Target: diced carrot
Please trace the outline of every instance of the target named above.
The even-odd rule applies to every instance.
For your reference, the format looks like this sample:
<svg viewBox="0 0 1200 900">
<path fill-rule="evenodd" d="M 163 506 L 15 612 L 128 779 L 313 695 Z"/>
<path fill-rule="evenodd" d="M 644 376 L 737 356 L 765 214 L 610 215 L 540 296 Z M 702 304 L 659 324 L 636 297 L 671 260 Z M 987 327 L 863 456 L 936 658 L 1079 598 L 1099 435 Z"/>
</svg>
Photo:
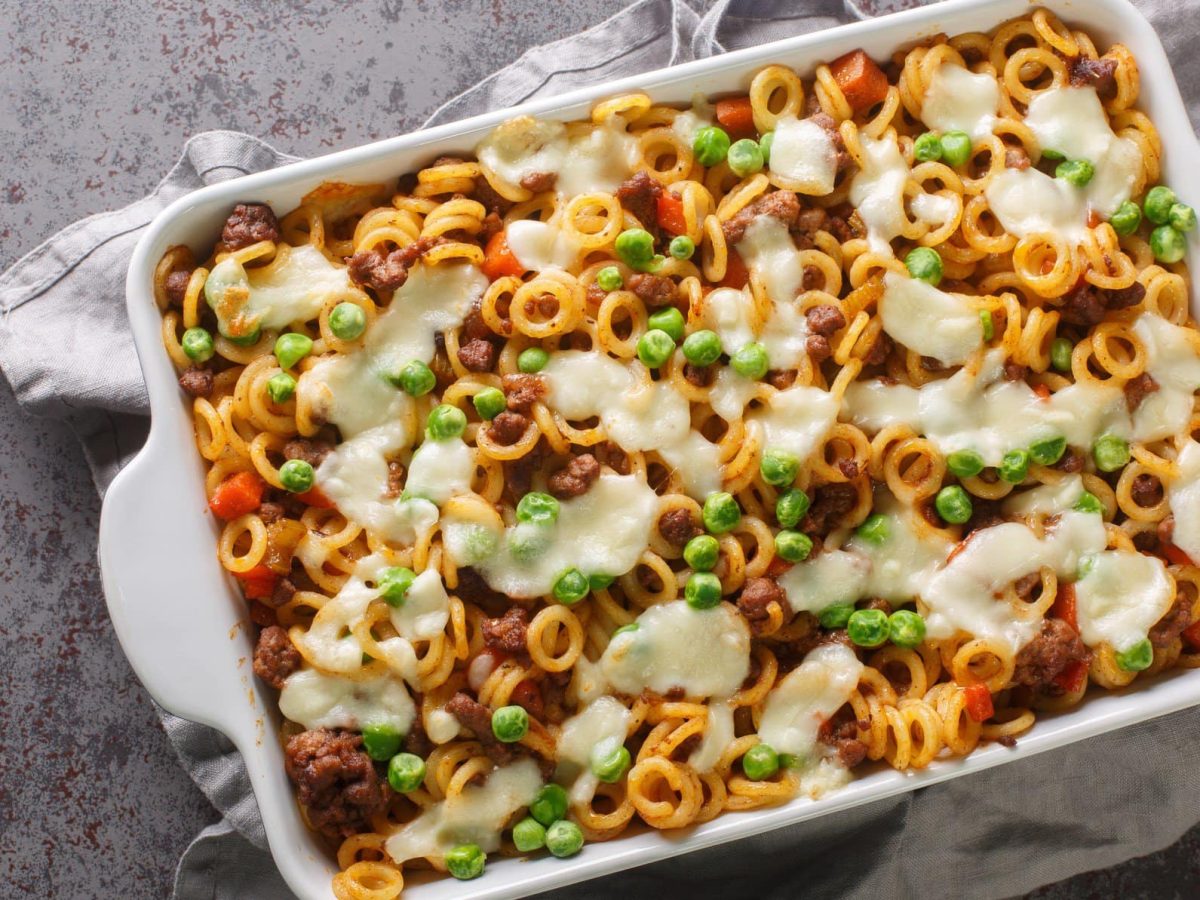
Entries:
<svg viewBox="0 0 1200 900">
<path fill-rule="evenodd" d="M 992 697 L 986 685 L 981 683 L 965 686 L 964 691 L 966 698 L 966 709 L 971 719 L 977 722 L 985 721 L 994 715 L 994 707 Z"/>
<path fill-rule="evenodd" d="M 1063 621 L 1070 626 L 1073 630 L 1078 631 L 1076 594 L 1074 583 L 1059 582 L 1055 601 L 1050 611 L 1050 615 Z"/>
<path fill-rule="evenodd" d="M 719 286 L 739 289 L 745 287 L 749 279 L 749 274 L 744 262 L 738 252 L 732 248 L 727 248 L 727 260 L 726 273 Z"/>
<path fill-rule="evenodd" d="M 686 227 L 682 200 L 674 195 L 665 191 L 658 196 L 656 203 L 656 212 L 658 224 L 668 232 L 677 235 L 686 233 Z"/>
<path fill-rule="evenodd" d="M 749 97 L 738 97 L 716 101 L 716 119 L 723 128 L 732 135 L 740 137 L 752 135 L 755 131 L 751 101 Z"/>
<path fill-rule="evenodd" d="M 524 268 L 512 252 L 508 244 L 505 230 L 495 234 L 490 238 L 486 247 L 484 259 L 481 269 L 488 278 L 493 281 L 505 276 L 520 276 L 525 272 Z"/>
<path fill-rule="evenodd" d="M 323 509 L 334 508 L 335 504 L 317 487 L 313 487 L 307 491 L 296 495 L 297 499 L 311 507 Z"/>
<path fill-rule="evenodd" d="M 1049 400 L 1052 395 L 1048 386 L 1040 383 L 1033 387 L 1034 392 L 1043 400 Z"/>
<path fill-rule="evenodd" d="M 1194 565 L 1193 561 L 1182 549 L 1170 542 L 1161 542 L 1160 545 L 1162 553 L 1172 564 L 1181 565 Z"/>
<path fill-rule="evenodd" d="M 887 96 L 888 86 L 887 76 L 863 50 L 859 49 L 846 54 L 830 63 L 831 73 L 841 89 L 847 101 L 855 112 L 863 112 L 881 101 Z"/>
<path fill-rule="evenodd" d="M 1200 650 L 1200 620 L 1190 626 L 1182 632 L 1183 639 L 1196 650 Z"/>
<path fill-rule="evenodd" d="M 1080 659 L 1071 664 L 1052 679 L 1053 683 L 1066 693 L 1077 693 L 1083 686 L 1085 677 L 1088 671 L 1088 664 Z"/>
<path fill-rule="evenodd" d="M 266 565 L 258 565 L 245 572 L 235 574 L 242 585 L 244 595 L 249 599 L 265 599 L 271 597 L 278 582 L 279 576 Z"/>
<path fill-rule="evenodd" d="M 768 567 L 766 574 L 771 577 L 777 577 L 783 574 L 793 568 L 794 564 L 785 560 L 776 555 L 771 561 Z"/>
<path fill-rule="evenodd" d="M 260 506 L 265 485 L 264 481 L 255 472 L 239 472 L 229 477 L 218 487 L 209 503 L 211 511 L 220 518 L 230 520 L 253 511 Z"/>
</svg>

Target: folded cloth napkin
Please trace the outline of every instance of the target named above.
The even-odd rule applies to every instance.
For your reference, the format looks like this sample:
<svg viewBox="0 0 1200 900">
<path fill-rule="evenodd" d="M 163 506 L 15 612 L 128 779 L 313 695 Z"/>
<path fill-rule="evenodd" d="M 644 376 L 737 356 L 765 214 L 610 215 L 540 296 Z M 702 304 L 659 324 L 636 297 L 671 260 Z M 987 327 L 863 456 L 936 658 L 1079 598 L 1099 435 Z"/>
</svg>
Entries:
<svg viewBox="0 0 1200 900">
<path fill-rule="evenodd" d="M 793 897 L 802 881 L 806 896 L 865 898 L 881 896 L 998 897 L 1020 894 L 1046 883 L 1154 851 L 1173 842 L 1200 817 L 1192 799 L 1200 785 L 1200 711 L 1190 711 L 912 794 L 556 892 L 560 897 L 657 896 L 664 887 L 699 898 L 741 895 Z M 148 405 L 124 310 L 124 271 L 140 232 L 167 203 L 206 184 L 285 164 L 295 159 L 248 135 L 224 131 L 199 134 L 188 142 L 180 160 L 149 196 L 117 212 L 92 216 L 61 231 L 0 276 L 0 364 L 24 410 L 67 421 L 78 432 L 100 492 L 145 439 Z M 858 17 L 921 4 L 917 0 L 720 0 L 701 18 L 682 0 L 639 0 L 609 20 L 579 35 L 539 47 L 436 110 L 431 125 L 597 82 L 823 28 Z M 163 712 L 164 727 L 189 773 L 225 818 L 196 837 L 179 863 L 174 896 L 182 900 L 290 897 L 272 862 L 250 784 L 238 753 L 220 733 Z M 1185 51 L 1197 28 L 1187 0 L 1141 0 L 1138 5 L 1155 23 L 1167 44 L 1194 123 L 1200 118 L 1200 56 Z"/>
</svg>

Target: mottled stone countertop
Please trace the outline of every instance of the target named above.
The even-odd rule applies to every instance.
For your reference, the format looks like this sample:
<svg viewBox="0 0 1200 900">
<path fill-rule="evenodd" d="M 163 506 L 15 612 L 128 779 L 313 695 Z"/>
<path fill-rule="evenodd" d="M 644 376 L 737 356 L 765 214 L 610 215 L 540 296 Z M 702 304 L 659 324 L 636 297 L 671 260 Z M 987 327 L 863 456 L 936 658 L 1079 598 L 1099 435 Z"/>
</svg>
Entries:
<svg viewBox="0 0 1200 900">
<path fill-rule="evenodd" d="M 446 98 L 535 45 L 601 21 L 623 6 L 626 0 L 576 0 L 564 4 L 524 0 L 373 0 L 357 3 L 251 0 L 223 3 L 0 0 L 3 85 L 0 90 L 0 268 L 6 267 L 52 231 L 88 214 L 124 205 L 149 191 L 175 160 L 187 136 L 204 129 L 229 128 L 253 132 L 292 154 L 314 155 L 412 129 Z M 169 894 L 176 858 L 197 830 L 216 818 L 213 809 L 178 766 L 148 697 L 127 666 L 107 618 L 95 558 L 99 503 L 80 452 L 68 428 L 20 415 L 6 383 L 0 378 L 0 881 L 0 896 L 161 898 Z M 1195 832 L 1164 853 L 1038 891 L 1042 897 L 1198 895 L 1198 837 Z"/>
</svg>

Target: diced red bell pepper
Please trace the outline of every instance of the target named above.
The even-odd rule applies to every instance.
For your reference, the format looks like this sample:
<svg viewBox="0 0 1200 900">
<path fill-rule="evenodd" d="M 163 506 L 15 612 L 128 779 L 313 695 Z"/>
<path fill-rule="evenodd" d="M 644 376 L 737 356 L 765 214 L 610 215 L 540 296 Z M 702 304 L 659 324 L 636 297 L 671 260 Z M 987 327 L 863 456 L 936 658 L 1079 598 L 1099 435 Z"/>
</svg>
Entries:
<svg viewBox="0 0 1200 900">
<path fill-rule="evenodd" d="M 311 507 L 323 509 L 334 508 L 335 504 L 317 487 L 313 487 L 307 491 L 296 495 L 297 499 Z"/>
<path fill-rule="evenodd" d="M 739 253 L 731 247 L 727 249 L 727 263 L 725 277 L 719 282 L 720 286 L 738 289 L 745 287 L 749 280 L 749 273 Z"/>
<path fill-rule="evenodd" d="M 715 113 L 718 123 L 731 135 L 737 137 L 745 137 L 755 134 L 755 129 L 751 102 L 748 96 L 724 99 L 716 102 Z"/>
<path fill-rule="evenodd" d="M 508 244 L 505 231 L 499 231 L 490 238 L 485 249 L 484 260 L 480 269 L 489 280 L 494 281 L 504 276 L 520 276 L 525 272 L 524 268 L 512 252 Z"/>
<path fill-rule="evenodd" d="M 1059 582 L 1056 597 L 1050 612 L 1051 617 L 1060 619 L 1070 626 L 1073 630 L 1078 631 L 1076 594 L 1074 583 Z"/>
<path fill-rule="evenodd" d="M 261 504 L 265 483 L 257 473 L 245 471 L 237 473 L 229 477 L 218 487 L 209 503 L 210 510 L 221 519 L 230 520 L 256 510 Z"/>
<path fill-rule="evenodd" d="M 279 576 L 267 566 L 260 564 L 245 572 L 235 574 L 242 585 L 244 595 L 249 599 L 266 599 L 271 597 L 279 580 Z"/>
<path fill-rule="evenodd" d="M 1181 565 L 1194 565 L 1192 560 L 1182 549 L 1170 542 L 1161 542 L 1160 546 L 1163 554 L 1172 564 Z"/>
<path fill-rule="evenodd" d="M 686 227 L 682 200 L 674 195 L 664 191 L 658 197 L 656 201 L 656 213 L 658 224 L 665 230 L 675 235 L 686 233 Z"/>
<path fill-rule="evenodd" d="M 1069 665 L 1061 672 L 1052 679 L 1054 684 L 1066 693 L 1076 693 L 1082 688 L 1088 669 L 1088 664 L 1080 659 Z"/>
<path fill-rule="evenodd" d="M 966 698 L 966 707 L 969 717 L 976 722 L 982 722 L 994 716 L 994 706 L 991 694 L 985 684 L 977 683 L 965 687 L 964 691 Z"/>
<path fill-rule="evenodd" d="M 1183 639 L 1194 649 L 1200 651 L 1200 621 L 1194 623 L 1182 632 Z"/>
</svg>

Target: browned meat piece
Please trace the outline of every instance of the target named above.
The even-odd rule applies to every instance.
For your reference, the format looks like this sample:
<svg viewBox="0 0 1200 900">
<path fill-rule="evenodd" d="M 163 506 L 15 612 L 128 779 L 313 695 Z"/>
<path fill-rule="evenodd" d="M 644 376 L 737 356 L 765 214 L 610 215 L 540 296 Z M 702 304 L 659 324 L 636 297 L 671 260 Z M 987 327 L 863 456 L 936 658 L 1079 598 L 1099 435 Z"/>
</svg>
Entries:
<svg viewBox="0 0 1200 900">
<path fill-rule="evenodd" d="M 488 429 L 488 435 L 497 443 L 508 446 L 518 442 L 524 434 L 529 424 L 529 420 L 524 415 L 506 410 L 495 417 Z"/>
<path fill-rule="evenodd" d="M 1180 596 L 1157 623 L 1149 632 L 1149 638 L 1153 646 L 1157 648 L 1165 648 L 1174 643 L 1191 624 L 1191 604 L 1188 598 Z"/>
<path fill-rule="evenodd" d="M 515 750 L 496 738 L 491 727 L 492 711 L 463 692 L 457 692 L 446 705 L 445 710 L 455 716 L 462 726 L 470 730 L 481 743 L 485 752 L 495 763 L 503 765 L 511 761 L 516 754 Z"/>
<path fill-rule="evenodd" d="M 551 190 L 555 185 L 557 181 L 557 173 L 549 172 L 531 172 L 520 179 L 520 186 L 534 193 L 540 193 Z"/>
<path fill-rule="evenodd" d="M 600 464 L 592 454 L 584 453 L 572 458 L 565 467 L 548 477 L 548 492 L 559 499 L 566 499 L 580 496 L 587 492 L 600 475 Z"/>
<path fill-rule="evenodd" d="M 860 215 L 850 204 L 844 203 L 831 208 L 829 212 L 828 230 L 841 242 L 845 242 L 855 238 L 865 236 L 866 231 Z"/>
<path fill-rule="evenodd" d="M 195 397 L 211 397 L 214 385 L 214 375 L 208 368 L 193 367 L 184 371 L 179 378 L 180 387 L 189 395 Z"/>
<path fill-rule="evenodd" d="M 633 273 L 628 280 L 627 287 L 649 307 L 656 308 L 670 305 L 676 297 L 677 287 L 670 277 L 654 275 L 647 273 Z"/>
<path fill-rule="evenodd" d="M 744 238 L 746 228 L 760 216 L 769 216 L 780 220 L 790 228 L 797 225 L 800 214 L 800 206 L 798 198 L 794 192 L 786 190 L 777 190 L 763 196 L 749 204 L 721 225 L 727 244 L 735 244 Z"/>
<path fill-rule="evenodd" d="M 1008 360 L 1003 367 L 1003 376 L 1005 380 L 1013 382 L 1024 380 L 1028 372 L 1028 368 L 1024 366 Z"/>
<path fill-rule="evenodd" d="M 947 367 L 938 360 L 932 357 L 922 356 L 920 359 L 920 365 L 923 370 L 933 372 L 937 372 L 944 371 Z"/>
<path fill-rule="evenodd" d="M 411 243 L 392 251 L 386 255 L 379 249 L 363 250 L 353 255 L 348 262 L 349 275 L 354 282 L 379 290 L 395 290 L 406 282 L 411 266 L 426 252 L 444 241 L 443 237 L 424 236 Z"/>
<path fill-rule="evenodd" d="M 1115 73 L 1117 64 L 1115 59 L 1093 59 L 1081 56 L 1069 61 L 1070 82 L 1073 87 L 1093 86 L 1101 100 L 1108 100 L 1116 95 Z"/>
<path fill-rule="evenodd" d="M 601 464 L 610 468 L 618 474 L 627 475 L 630 471 L 630 462 L 627 454 L 617 445 L 609 441 L 605 441 L 592 447 L 591 450 Z"/>
<path fill-rule="evenodd" d="M 858 477 L 860 473 L 859 466 L 856 460 L 852 458 L 839 459 L 836 465 L 838 469 L 848 480 L 852 480 Z"/>
<path fill-rule="evenodd" d="M 347 837 L 364 829 L 369 818 L 382 811 L 385 805 L 385 789 L 370 758 L 362 749 L 361 735 L 340 731 L 318 729 L 303 732 L 291 738 L 285 747 L 285 767 L 288 775 L 297 787 L 298 800 L 307 808 L 309 820 L 316 829 L 332 837 Z"/>
<path fill-rule="evenodd" d="M 506 214 L 514 204 L 496 192 L 484 176 L 481 175 L 475 178 L 474 198 L 490 213 L 495 213 L 499 216 Z"/>
<path fill-rule="evenodd" d="M 802 280 L 802 290 L 807 291 L 813 290 L 824 283 L 824 274 L 818 267 L 811 265 L 807 265 L 803 267 Z"/>
<path fill-rule="evenodd" d="M 827 227 L 828 215 L 824 209 L 819 207 L 812 207 L 800 210 L 792 230 L 796 238 L 796 244 L 799 249 L 811 249 L 815 244 L 815 236 L 817 232 Z M 807 276 L 807 267 L 805 272 Z"/>
<path fill-rule="evenodd" d="M 504 225 L 503 221 L 495 211 L 491 211 L 486 215 L 482 221 L 479 236 L 480 241 L 485 244 L 496 234 L 504 229 Z"/>
<path fill-rule="evenodd" d="M 268 525 L 278 521 L 285 516 L 285 509 L 282 504 L 274 502 L 263 502 L 258 509 L 258 515 L 263 522 Z"/>
<path fill-rule="evenodd" d="M 297 591 L 295 584 L 288 578 L 281 578 L 277 583 L 270 598 L 263 602 L 274 608 L 278 608 L 291 600 Z"/>
<path fill-rule="evenodd" d="M 842 312 L 831 304 L 821 304 L 807 310 L 805 314 L 807 325 L 810 333 L 828 338 L 847 324 Z"/>
<path fill-rule="evenodd" d="M 1017 580 L 1014 584 L 1014 588 L 1015 592 L 1020 599 L 1025 602 L 1031 601 L 1034 595 L 1034 591 L 1041 585 L 1041 577 L 1039 572 L 1031 572 Z"/>
<path fill-rule="evenodd" d="M 756 577 L 747 580 L 737 601 L 738 609 L 746 619 L 754 633 L 759 633 L 770 619 L 769 607 L 772 602 L 778 603 L 781 607 L 786 607 L 787 602 L 784 590 L 772 577 Z"/>
<path fill-rule="evenodd" d="M 1143 372 L 1126 383 L 1123 388 L 1128 409 L 1131 414 L 1135 412 L 1148 394 L 1158 391 L 1160 387 L 1156 380 L 1147 372 Z"/>
<path fill-rule="evenodd" d="M 1063 322 L 1090 327 L 1102 321 L 1107 311 L 1123 309 L 1141 302 L 1145 294 L 1145 287 L 1138 281 L 1128 287 L 1118 290 L 1103 290 L 1087 283 L 1082 283 L 1063 297 L 1063 305 L 1060 310 Z"/>
<path fill-rule="evenodd" d="M 279 237 L 279 224 L 271 208 L 264 204 L 252 203 L 250 204 L 237 204 L 225 223 L 222 233 L 222 243 L 230 250 L 241 249 L 261 241 L 277 241 Z"/>
<path fill-rule="evenodd" d="M 777 390 L 785 390 L 793 386 L 798 376 L 797 370 L 769 370 L 766 375 L 764 380 Z"/>
<path fill-rule="evenodd" d="M 1063 456 L 1053 467 L 1062 471 L 1073 473 L 1077 473 L 1083 470 L 1085 463 L 1085 458 L 1083 454 L 1074 448 L 1068 447 Z"/>
<path fill-rule="evenodd" d="M 490 648 L 512 655 L 527 653 L 526 637 L 529 620 L 527 609 L 516 604 L 507 610 L 502 617 L 494 618 L 486 618 L 482 620 L 481 629 L 485 645 Z"/>
<path fill-rule="evenodd" d="M 520 373 L 505 375 L 502 380 L 502 386 L 507 399 L 507 406 L 508 410 L 527 416 L 531 411 L 534 403 L 542 399 L 546 394 L 546 386 L 544 380 L 538 375 Z"/>
<path fill-rule="evenodd" d="M 838 759 L 846 768 L 851 769 L 861 764 L 866 758 L 868 750 L 867 745 L 856 738 L 838 739 L 835 745 Z"/>
<path fill-rule="evenodd" d="M 715 376 L 715 368 L 713 365 L 707 366 L 697 366 L 691 363 L 685 363 L 682 372 L 684 379 L 690 383 L 698 387 L 704 387 L 710 384 Z"/>
<path fill-rule="evenodd" d="M 828 338 L 818 334 L 811 334 L 806 337 L 805 343 L 806 351 L 814 362 L 822 362 L 832 356 L 832 349 Z"/>
<path fill-rule="evenodd" d="M 1040 631 L 1018 654 L 1012 682 L 1038 689 L 1053 688 L 1053 679 L 1076 662 L 1090 660 L 1090 653 L 1075 630 L 1061 619 L 1044 619 Z"/>
<path fill-rule="evenodd" d="M 283 455 L 287 460 L 298 459 L 304 460 L 316 469 L 334 449 L 332 444 L 324 441 L 300 438 L 296 438 L 286 443 L 283 449 Z"/>
<path fill-rule="evenodd" d="M 1030 168 L 1031 161 L 1023 146 L 1010 146 L 1006 148 L 1005 157 L 1005 166 L 1012 169 L 1023 170 Z"/>
<path fill-rule="evenodd" d="M 177 308 L 181 308 L 186 297 L 186 292 L 192 274 L 190 270 L 177 270 L 170 273 L 165 280 L 164 289 L 169 305 Z"/>
<path fill-rule="evenodd" d="M 808 118 L 828 133 L 837 155 L 837 171 L 841 172 L 851 164 L 851 158 L 845 147 L 844 142 L 836 121 L 826 113 L 818 108 Z"/>
<path fill-rule="evenodd" d="M 693 537 L 699 534 L 703 531 L 694 520 L 690 511 L 683 508 L 677 508 L 668 511 L 660 516 L 658 523 L 659 531 L 668 542 L 676 546 L 683 546 Z"/>
<path fill-rule="evenodd" d="M 285 679 L 300 667 L 302 657 L 292 644 L 285 629 L 277 625 L 272 625 L 262 630 L 259 635 L 253 659 L 253 670 L 258 677 L 275 689 L 281 689 Z"/>
<path fill-rule="evenodd" d="M 1105 299 L 1108 310 L 1112 311 L 1124 309 L 1138 304 L 1144 299 L 1146 292 L 1145 286 L 1140 282 L 1135 281 L 1126 288 L 1104 291 Z"/>
<path fill-rule="evenodd" d="M 422 716 L 419 712 L 414 718 L 408 732 L 405 736 L 403 746 L 405 751 L 419 756 L 424 759 L 432 752 L 435 746 L 425 732 Z M 420 709 L 421 704 L 418 696 L 417 701 L 417 708 Z"/>
<path fill-rule="evenodd" d="M 402 463 L 393 460 L 387 463 L 387 488 L 385 492 L 385 497 L 392 498 L 399 497 L 403 491 L 404 486 L 406 479 L 406 472 Z"/>
<path fill-rule="evenodd" d="M 657 181 L 643 170 L 639 170 L 619 186 L 616 195 L 623 208 L 633 214 L 646 230 L 654 234 L 658 233 L 657 214 L 657 200 L 663 194 L 663 189 Z"/>
<path fill-rule="evenodd" d="M 883 612 L 889 616 L 893 610 L 891 604 L 886 600 L 882 598 L 872 598 L 863 603 L 861 608 L 869 610 L 879 610 Z"/>
<path fill-rule="evenodd" d="M 871 349 L 864 359 L 864 364 L 868 366 L 882 365 L 890 354 L 894 344 L 891 338 L 885 333 L 881 331 Z"/>
<path fill-rule="evenodd" d="M 491 616 L 496 617 L 501 616 L 511 604 L 510 600 L 504 595 L 492 589 L 475 569 L 468 567 L 458 569 L 458 584 L 452 593 L 462 600 L 474 604 Z"/>
<path fill-rule="evenodd" d="M 1163 499 L 1163 485 L 1157 477 L 1148 473 L 1142 473 L 1135 477 L 1131 486 L 1131 496 L 1135 503 L 1142 507 L 1153 507 Z"/>
<path fill-rule="evenodd" d="M 484 339 L 477 339 L 469 342 L 459 348 L 457 354 L 460 363 L 468 370 L 474 372 L 489 372 L 495 363 L 496 353 L 496 346 L 491 342 Z"/>
<path fill-rule="evenodd" d="M 858 499 L 858 492 L 852 483 L 831 483 L 817 488 L 812 504 L 800 527 L 806 534 L 817 534 L 823 536 L 839 524 L 842 517 L 856 506 Z"/>
<path fill-rule="evenodd" d="M 972 515 L 963 528 L 964 537 L 977 530 L 987 528 L 1005 522 L 1000 502 L 972 497 Z"/>
</svg>

